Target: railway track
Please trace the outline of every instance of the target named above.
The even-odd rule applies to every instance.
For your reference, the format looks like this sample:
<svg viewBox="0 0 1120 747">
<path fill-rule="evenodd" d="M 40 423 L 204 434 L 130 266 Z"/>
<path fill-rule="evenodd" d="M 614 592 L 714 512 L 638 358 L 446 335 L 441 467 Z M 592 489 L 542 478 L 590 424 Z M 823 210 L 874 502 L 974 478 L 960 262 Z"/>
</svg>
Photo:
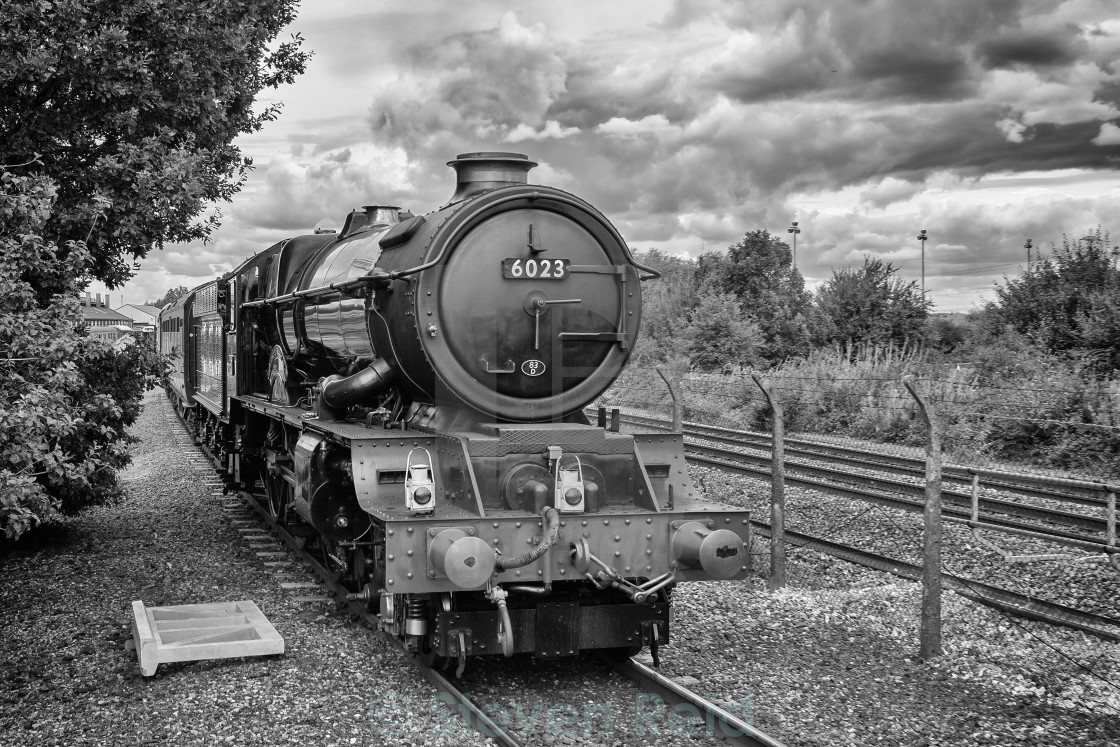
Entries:
<svg viewBox="0 0 1120 747">
<path fill-rule="evenodd" d="M 1106 494 L 1118 487 L 1104 482 L 1073 480 L 946 464 L 943 468 L 942 480 L 971 486 L 974 477 L 979 477 L 985 487 L 1023 496 L 1096 507 L 1107 504 Z M 925 466 L 922 459 L 869 451 L 786 436 L 784 442 L 786 455 L 860 469 L 874 469 L 919 479 L 924 478 Z M 684 423 L 685 436 L 765 451 L 772 447 L 769 434 L 694 423 Z M 623 423 L 667 431 L 673 429 L 670 421 L 628 414 L 621 417 Z"/>
<path fill-rule="evenodd" d="M 655 695 L 673 712 L 697 716 L 700 729 L 707 735 L 728 743 L 750 747 L 784 747 L 783 743 L 759 730 L 719 705 L 634 659 L 614 660 L 604 657 L 597 659 L 646 693 Z M 294 536 L 271 514 L 263 496 L 244 490 L 231 490 L 233 501 L 240 501 L 287 550 L 309 566 L 325 589 L 353 620 L 359 621 L 375 632 L 379 630 L 377 617 L 368 611 L 364 603 L 346 600 L 349 591 L 338 579 L 338 574 L 330 568 L 326 551 L 306 538 Z M 397 638 L 387 636 L 425 679 L 463 719 L 464 726 L 507 747 L 519 747 L 527 742 L 524 738 L 519 738 L 488 715 L 485 709 L 443 672 L 427 666 L 415 655 L 408 652 Z M 194 446 L 213 467 L 214 462 L 208 448 L 196 441 Z M 185 429 L 188 438 L 194 437 Z"/>
<path fill-rule="evenodd" d="M 891 455 L 873 454 L 796 439 L 786 439 L 786 453 L 798 458 L 786 461 L 786 483 L 798 487 L 827 491 L 912 512 L 922 512 L 924 505 L 924 484 L 895 478 L 924 479 L 924 462 Z M 977 506 L 983 513 L 972 513 L 973 494 L 943 485 L 942 494 L 944 520 L 979 527 L 994 525 L 1016 534 L 1037 533 L 1057 543 L 1088 551 L 1120 554 L 1120 548 L 1105 546 L 1111 528 L 1107 518 L 987 496 L 979 497 Z M 744 452 L 742 448 L 770 451 L 769 435 L 687 423 L 684 430 L 690 462 L 765 479 L 771 476 L 770 454 Z M 968 481 L 970 488 L 973 476 L 985 475 L 985 487 L 1031 497 L 1089 506 L 1105 513 L 1105 499 L 1085 489 L 1081 493 L 1069 492 L 1072 481 L 1016 476 L 1017 482 L 989 479 L 993 475 L 1011 475 L 992 471 L 969 471 L 962 467 L 949 467 L 950 481 Z M 621 422 L 626 425 L 669 431 L 672 424 L 657 419 L 626 415 Z M 1115 487 L 1101 482 L 1101 493 Z M 888 476 L 869 474 L 873 471 L 886 471 Z M 701 440 L 726 446 L 704 445 Z"/>
<path fill-rule="evenodd" d="M 738 719 L 721 707 L 634 659 L 605 663 L 642 690 L 657 694 L 670 707 L 681 705 L 695 709 L 701 720 L 716 727 L 714 735 L 734 744 L 781 747 L 781 743 Z M 977 601 L 1024 617 L 1073 628 L 1110 640 L 1120 641 L 1120 621 L 1058 604 L 1037 599 L 1005 589 L 943 573 L 943 581 L 948 588 Z M 318 576 L 324 586 L 353 617 L 376 631 L 378 621 L 359 603 L 342 601 L 348 592 L 337 580 L 337 576 L 304 538 L 292 536 L 270 513 L 257 495 L 237 490 L 230 500 L 243 505 Z M 402 645 L 402 652 L 433 687 L 454 702 L 468 727 L 502 745 L 525 744 L 525 738 L 513 734 L 497 723 L 449 677 L 422 664 L 419 659 L 404 651 Z M 786 530 L 786 538 L 790 543 L 909 579 L 920 579 L 921 567 L 823 539 Z M 769 537 L 769 524 L 752 521 L 759 534 Z M 206 448 L 198 448 L 209 459 Z"/>
<path fill-rule="evenodd" d="M 1039 599 L 1003 588 L 942 572 L 942 585 L 970 599 L 1001 610 L 1024 617 L 1080 630 L 1113 641 L 1120 641 L 1120 620 Z M 786 542 L 795 546 L 809 548 L 828 555 L 914 581 L 922 581 L 922 570 L 920 566 L 809 535 L 787 530 L 783 531 Z M 770 537 L 770 524 L 752 520 L 752 526 L 763 536 Z"/>
<path fill-rule="evenodd" d="M 646 691 L 658 695 L 669 708 L 680 706 L 693 707 L 709 730 L 709 736 L 721 738 L 730 743 L 750 747 L 783 747 L 782 743 L 760 731 L 720 706 L 633 659 L 617 661 L 603 658 L 603 662 L 625 678 Z M 314 555 L 311 546 L 291 534 L 273 518 L 258 496 L 239 490 L 238 495 L 288 548 L 311 567 L 324 586 L 341 604 L 345 604 L 347 613 L 373 630 L 378 630 L 378 620 L 362 603 L 345 601 L 349 590 L 336 580 L 336 576 L 322 560 Z M 394 638 L 390 638 L 436 691 L 451 698 L 460 714 L 469 718 L 469 728 L 508 747 L 518 747 L 524 743 L 489 716 L 482 707 L 442 672 L 424 665 L 417 656 L 411 654 Z"/>
</svg>

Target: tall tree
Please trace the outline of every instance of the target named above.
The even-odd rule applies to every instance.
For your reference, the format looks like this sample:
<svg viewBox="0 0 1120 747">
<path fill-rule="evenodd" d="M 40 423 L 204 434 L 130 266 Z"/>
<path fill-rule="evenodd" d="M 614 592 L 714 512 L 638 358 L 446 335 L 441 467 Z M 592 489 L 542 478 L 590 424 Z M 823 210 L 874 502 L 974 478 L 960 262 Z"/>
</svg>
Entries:
<svg viewBox="0 0 1120 747">
<path fill-rule="evenodd" d="M 788 244 L 763 229 L 747 232 L 739 242 L 728 248 L 726 255 L 711 252 L 700 258 L 697 276 L 698 287 L 710 286 L 719 292 L 734 294 L 743 314 L 757 325 L 762 337 L 759 355 L 766 362 L 773 363 L 809 352 L 809 322 L 812 306 L 812 295 L 804 288 L 804 279 L 792 264 L 792 253 Z"/>
<path fill-rule="evenodd" d="M 819 325 L 816 331 L 817 342 L 821 344 L 838 343 L 899 343 L 923 341 L 926 334 L 926 320 L 932 303 L 924 298 L 917 283 L 897 278 L 897 268 L 876 258 L 866 257 L 862 267 L 846 267 L 833 271 L 833 276 L 818 289 L 815 300 L 819 316 Z"/>
<path fill-rule="evenodd" d="M 210 202 L 228 200 L 238 189 L 249 166 L 233 142 L 239 134 L 253 132 L 277 116 L 279 104 L 253 109 L 258 92 L 290 82 L 303 70 L 307 57 L 297 36 L 270 49 L 269 44 L 294 17 L 297 0 L 210 0 L 206 2 L 176 2 L 165 0 L 9 0 L 0 13 L 0 166 L 22 165 L 21 175 L 50 177 L 58 186 L 53 208 L 40 234 L 63 247 L 67 241 L 84 240 L 92 255 L 91 275 L 113 288 L 132 276 L 132 262 L 165 243 L 206 238 L 217 223 L 217 216 L 196 220 Z"/>
<path fill-rule="evenodd" d="M 167 290 L 164 295 L 157 300 L 148 302 L 147 305 L 154 306 L 161 309 L 173 303 L 188 293 L 189 289 L 185 286 L 180 285 Z"/>
<path fill-rule="evenodd" d="M 1115 269 L 1109 246 L 1109 235 L 1099 228 L 1075 241 L 1064 235 L 1061 247 L 1052 247 L 1051 256 L 1034 263 L 1017 277 L 996 288 L 996 300 L 986 307 L 985 314 L 989 326 L 1010 328 L 1051 353 L 1078 351 L 1087 353 L 1096 360 L 1097 368 L 1105 372 L 1120 368 L 1120 270 Z"/>
<path fill-rule="evenodd" d="M 696 295 L 693 291 L 694 275 L 696 271 L 696 262 L 689 258 L 678 257 L 655 249 L 636 253 L 636 258 L 641 264 L 652 267 L 662 273 L 661 278 L 642 284 L 642 332 L 633 359 L 641 365 L 663 363 L 685 355 L 688 345 L 686 338 L 690 314 L 696 303 Z"/>
<path fill-rule="evenodd" d="M 701 294 L 692 314 L 687 332 L 689 364 L 696 370 L 710 372 L 728 372 L 739 366 L 753 366 L 759 364 L 759 352 L 763 345 L 763 335 L 757 324 L 744 314 L 736 295 L 709 291 Z"/>
<path fill-rule="evenodd" d="M 296 0 L 207 0 L 190 4 L 159 0 L 11 0 L 0 3 L 0 530 L 14 538 L 47 517 L 111 498 L 120 492 L 115 471 L 129 461 L 127 427 L 137 416 L 143 391 L 157 381 L 161 367 L 149 345 L 115 346 L 86 337 L 77 297 L 92 276 L 115 288 L 132 274 L 130 262 L 165 242 L 205 238 L 216 222 L 196 219 L 210 202 L 229 198 L 238 188 L 248 167 L 232 140 L 277 116 L 277 105 L 252 109 L 259 91 L 291 81 L 307 60 L 298 37 L 270 49 L 268 45 L 293 15 Z"/>
</svg>

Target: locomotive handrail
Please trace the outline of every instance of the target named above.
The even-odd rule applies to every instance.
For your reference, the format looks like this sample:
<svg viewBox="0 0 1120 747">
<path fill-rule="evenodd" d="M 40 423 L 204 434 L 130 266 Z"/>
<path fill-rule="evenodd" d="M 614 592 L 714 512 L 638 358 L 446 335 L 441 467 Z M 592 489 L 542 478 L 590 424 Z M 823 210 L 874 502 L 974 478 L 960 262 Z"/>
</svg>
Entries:
<svg viewBox="0 0 1120 747">
<path fill-rule="evenodd" d="M 454 228 L 451 234 L 443 243 L 438 255 L 429 261 L 405 270 L 396 271 L 389 274 L 390 279 L 397 279 L 409 276 L 432 268 L 441 263 L 458 234 L 463 228 L 462 224 Z M 661 278 L 661 273 L 655 269 L 642 265 L 635 260 L 626 243 L 614 227 L 604 219 L 602 223 L 616 239 L 630 265 L 649 274 L 644 276 L 639 274 L 639 281 Z M 584 206 L 564 194 L 548 194 L 549 198 L 582 210 L 587 210 Z M 525 198 L 525 193 L 519 192 L 518 194 L 506 195 L 490 203 L 487 207 L 495 207 L 504 203 Z M 528 196 L 531 202 L 541 198 L 542 194 L 538 191 L 532 191 Z M 589 214 L 597 220 L 599 216 L 598 212 L 590 209 Z"/>
<path fill-rule="evenodd" d="M 310 297 L 338 294 L 343 295 L 350 290 L 364 286 L 379 288 L 386 288 L 394 275 L 381 270 L 376 274 L 370 274 L 351 280 L 298 291 L 268 299 L 263 299 L 242 303 L 240 308 L 255 308 L 263 306 L 280 305 Z"/>
<path fill-rule="evenodd" d="M 351 280 L 310 289 L 300 290 L 270 299 L 263 299 L 242 303 L 240 308 L 255 308 L 281 305 L 312 297 L 337 294 L 342 295 L 347 291 L 367 285 L 382 288 L 387 287 L 391 281 L 407 277 L 432 268 L 441 263 L 462 227 L 458 225 L 448 239 L 443 242 L 440 252 L 432 260 L 404 270 L 389 272 L 375 268 L 375 273 Z M 612 226 L 604 221 L 604 224 L 617 240 L 628 263 L 646 275 L 639 274 L 638 279 L 642 281 L 660 278 L 662 274 L 655 269 L 641 264 L 635 259 L 624 240 Z M 563 194 L 549 195 L 551 199 L 579 208 L 580 204 Z M 508 195 L 494 202 L 492 206 L 519 199 L 523 199 L 526 195 L 522 194 Z M 528 196 L 532 200 L 539 199 L 542 193 L 535 191 Z"/>
</svg>

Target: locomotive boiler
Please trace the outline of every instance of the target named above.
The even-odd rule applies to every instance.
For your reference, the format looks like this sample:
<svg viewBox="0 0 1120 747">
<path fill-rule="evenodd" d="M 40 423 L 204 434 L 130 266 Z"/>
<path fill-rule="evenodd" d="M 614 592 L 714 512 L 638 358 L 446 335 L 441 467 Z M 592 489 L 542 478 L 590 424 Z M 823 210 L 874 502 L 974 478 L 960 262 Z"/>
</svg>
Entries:
<svg viewBox="0 0 1120 747">
<path fill-rule="evenodd" d="M 568 656 L 593 648 L 626 653 L 668 641 L 672 589 L 679 581 L 741 578 L 748 572 L 748 513 L 704 498 L 689 479 L 680 433 L 620 433 L 615 420 L 591 423 L 583 412 L 616 380 L 637 341 L 642 309 L 640 283 L 658 275 L 637 263 L 614 226 L 592 205 L 560 189 L 527 183 L 534 162 L 517 153 L 469 153 L 448 162 L 458 177 L 449 203 L 421 216 L 385 204 L 352 211 L 339 232 L 295 237 L 274 245 L 176 303 L 161 319 L 160 345 L 183 353 L 172 383 L 173 396 L 234 482 L 261 491 L 274 518 L 315 547 L 360 601 L 379 611 L 381 626 L 430 662 L 465 662 L 468 655 L 531 652 L 540 657 Z"/>
</svg>

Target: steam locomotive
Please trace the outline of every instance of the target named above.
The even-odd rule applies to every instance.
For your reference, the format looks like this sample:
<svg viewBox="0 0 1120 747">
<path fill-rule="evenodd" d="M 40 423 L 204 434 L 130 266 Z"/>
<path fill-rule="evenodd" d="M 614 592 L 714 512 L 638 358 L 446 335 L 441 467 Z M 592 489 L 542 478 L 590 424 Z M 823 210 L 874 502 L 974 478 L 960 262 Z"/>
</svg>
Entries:
<svg viewBox="0 0 1120 747">
<path fill-rule="evenodd" d="M 319 555 L 358 600 L 378 613 L 381 627 L 430 664 L 462 667 L 469 656 L 531 652 L 540 658 L 564 657 L 595 648 L 625 655 L 669 641 L 672 589 L 679 581 L 744 578 L 749 568 L 750 527 L 747 513 L 703 498 L 688 477 L 681 434 L 625 434 L 601 408 L 593 425 L 583 411 L 617 379 L 637 340 L 642 308 L 640 282 L 659 275 L 636 261 L 616 229 L 592 205 L 560 189 L 527 183 L 534 161 L 514 153 L 467 153 L 448 163 L 458 178 L 449 203 L 422 216 L 381 204 L 350 212 L 341 231 L 300 236 L 277 243 L 181 298 L 161 313 L 158 345 L 175 360 L 169 395 L 232 484 L 258 492 L 274 518 Z"/>
</svg>

